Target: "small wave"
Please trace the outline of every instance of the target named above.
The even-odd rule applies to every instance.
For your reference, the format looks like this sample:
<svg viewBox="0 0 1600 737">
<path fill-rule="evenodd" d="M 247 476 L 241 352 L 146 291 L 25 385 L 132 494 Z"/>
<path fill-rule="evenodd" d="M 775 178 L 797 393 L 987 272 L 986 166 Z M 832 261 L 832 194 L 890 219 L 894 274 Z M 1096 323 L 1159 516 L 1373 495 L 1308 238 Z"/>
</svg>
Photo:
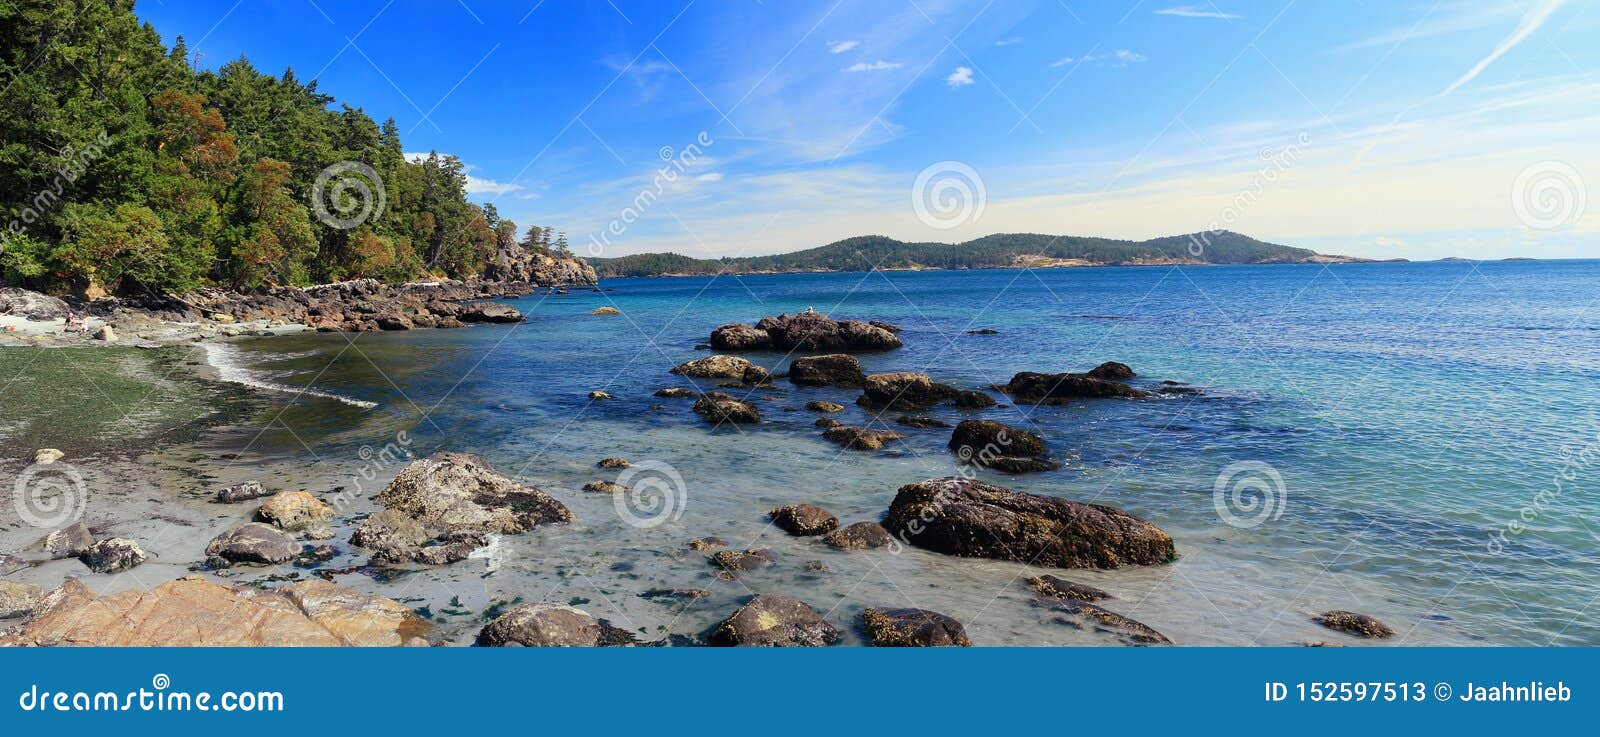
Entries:
<svg viewBox="0 0 1600 737">
<path fill-rule="evenodd" d="M 245 368 L 241 363 L 237 349 L 228 344 L 204 343 L 206 362 L 215 369 L 219 380 L 265 391 L 317 397 L 332 400 L 365 409 L 377 408 L 377 403 L 344 396 L 335 393 L 286 385 L 267 380 L 268 373 Z"/>
</svg>

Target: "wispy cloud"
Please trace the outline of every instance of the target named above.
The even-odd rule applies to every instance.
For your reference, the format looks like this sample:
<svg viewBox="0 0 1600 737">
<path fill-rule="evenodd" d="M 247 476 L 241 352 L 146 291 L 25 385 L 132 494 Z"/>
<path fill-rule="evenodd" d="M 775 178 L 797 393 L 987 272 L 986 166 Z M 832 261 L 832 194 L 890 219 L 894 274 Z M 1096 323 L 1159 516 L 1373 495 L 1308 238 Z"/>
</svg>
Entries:
<svg viewBox="0 0 1600 737">
<path fill-rule="evenodd" d="M 994 46 L 1001 47 L 1018 44 L 1024 40 L 1019 36 L 1014 36 L 1008 38 L 999 40 L 994 43 Z"/>
<path fill-rule="evenodd" d="M 869 63 L 865 62 L 859 62 L 847 68 L 843 71 L 855 73 L 871 71 L 887 71 L 897 69 L 905 65 L 901 63 L 889 62 L 880 59 L 878 61 Z"/>
<path fill-rule="evenodd" d="M 1194 5 L 1183 5 L 1156 10 L 1154 14 L 1178 17 L 1231 20 L 1240 19 L 1240 15 L 1222 11 L 1212 4 L 1208 4 L 1207 8 Z"/>
<path fill-rule="evenodd" d="M 1551 15 L 1564 4 L 1566 0 L 1545 0 L 1526 13 L 1515 30 L 1503 40 L 1485 57 L 1440 93 L 1440 97 L 1448 95 L 1475 78 L 1500 57 L 1509 52 L 1544 25 Z"/>
<path fill-rule="evenodd" d="M 965 66 L 958 66 L 945 80 L 946 84 L 953 89 L 973 84 L 974 82 L 972 69 Z"/>
<path fill-rule="evenodd" d="M 1147 61 L 1147 57 L 1142 54 L 1126 49 L 1120 49 L 1108 54 L 1092 54 L 1079 57 L 1064 57 L 1050 64 L 1050 67 L 1055 68 L 1077 63 L 1092 63 L 1100 65 L 1110 65 L 1118 67 L 1123 67 L 1129 64 Z"/>
<path fill-rule="evenodd" d="M 720 172 L 710 172 L 696 177 L 696 181 L 707 182 L 715 182 L 722 181 L 724 175 Z"/>
<path fill-rule="evenodd" d="M 841 54 L 857 48 L 861 42 L 854 40 L 842 40 L 840 41 L 832 41 L 827 43 L 827 50 L 832 54 Z"/>
</svg>

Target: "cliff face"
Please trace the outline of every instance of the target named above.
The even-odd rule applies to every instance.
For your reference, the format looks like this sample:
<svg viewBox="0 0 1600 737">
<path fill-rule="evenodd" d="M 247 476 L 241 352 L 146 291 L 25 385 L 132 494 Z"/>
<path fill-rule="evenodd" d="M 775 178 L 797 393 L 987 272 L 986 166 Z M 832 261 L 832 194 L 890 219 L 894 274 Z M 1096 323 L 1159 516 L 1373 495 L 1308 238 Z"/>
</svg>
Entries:
<svg viewBox="0 0 1600 737">
<path fill-rule="evenodd" d="M 595 285 L 598 281 L 595 270 L 590 264 L 579 258 L 559 258 L 528 251 L 515 243 L 498 249 L 484 275 L 486 281 L 521 282 L 545 287 L 567 285 Z"/>
</svg>

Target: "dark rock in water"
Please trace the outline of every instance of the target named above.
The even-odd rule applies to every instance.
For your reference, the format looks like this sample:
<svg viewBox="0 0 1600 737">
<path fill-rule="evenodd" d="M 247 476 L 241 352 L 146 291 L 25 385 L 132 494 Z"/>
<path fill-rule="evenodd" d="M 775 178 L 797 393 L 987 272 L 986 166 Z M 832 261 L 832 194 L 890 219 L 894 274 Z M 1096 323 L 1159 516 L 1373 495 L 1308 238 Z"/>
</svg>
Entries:
<svg viewBox="0 0 1600 737">
<path fill-rule="evenodd" d="M 1114 598 L 1106 592 L 1091 586 L 1070 581 L 1051 575 L 1043 575 L 1027 579 L 1027 584 L 1035 590 L 1040 596 L 1053 599 L 1067 599 L 1090 602 Z"/>
<path fill-rule="evenodd" d="M 681 364 L 671 369 L 670 373 L 697 378 L 727 378 L 743 380 L 746 374 L 755 364 L 741 357 L 726 355 L 714 355 Z"/>
<path fill-rule="evenodd" d="M 612 399 L 614 397 L 609 393 L 604 391 L 596 390 L 588 393 L 588 398 L 591 400 L 600 401 Z"/>
<path fill-rule="evenodd" d="M 1349 611 L 1335 610 L 1322 613 L 1312 620 L 1327 628 L 1355 636 L 1367 638 L 1387 638 L 1396 634 L 1395 630 L 1382 622 L 1370 616 Z"/>
<path fill-rule="evenodd" d="M 923 409 L 955 396 L 958 390 L 950 386 L 932 381 L 927 375 L 914 372 L 896 372 L 870 375 L 865 379 L 862 396 L 857 400 L 858 404 L 869 408 L 913 410 Z"/>
<path fill-rule="evenodd" d="M 890 532 L 919 547 L 958 556 L 995 558 L 1063 568 L 1113 568 L 1125 565 L 1146 565 L 1172 562 L 1177 554 L 1171 537 L 1156 526 L 1116 508 L 1018 492 L 984 482 L 950 476 L 902 486 L 890 506 L 885 526 Z"/>
<path fill-rule="evenodd" d="M 713 537 L 703 537 L 691 541 L 687 544 L 692 550 L 701 551 L 721 550 L 727 546 L 727 542 L 721 538 Z"/>
<path fill-rule="evenodd" d="M 148 556 L 134 541 L 123 538 L 110 538 L 96 543 L 81 554 L 78 558 L 91 570 L 98 573 L 115 573 L 133 568 L 145 562 Z"/>
<path fill-rule="evenodd" d="M 1117 362 L 1106 362 L 1089 371 L 1087 375 L 1094 378 L 1110 380 L 1123 381 L 1134 378 L 1136 375 L 1132 368 L 1126 364 Z"/>
<path fill-rule="evenodd" d="M 94 545 L 95 541 L 92 535 L 85 525 L 80 521 L 66 528 L 52 532 L 44 539 L 44 550 L 52 560 L 77 557 L 81 555 Z"/>
<path fill-rule="evenodd" d="M 584 491 L 608 493 L 621 493 L 629 491 L 628 487 L 609 481 L 600 480 L 585 484 L 582 488 Z"/>
<path fill-rule="evenodd" d="M 710 562 L 716 567 L 733 573 L 755 570 L 766 566 L 772 563 L 772 556 L 770 551 L 765 549 L 752 549 L 744 551 L 722 550 L 715 553 L 710 557 Z"/>
<path fill-rule="evenodd" d="M 816 400 L 806 403 L 805 409 L 818 412 L 835 413 L 843 411 L 845 409 L 844 405 L 829 401 L 821 400 Z"/>
<path fill-rule="evenodd" d="M 465 323 L 515 323 L 523 321 L 523 317 L 519 311 L 509 305 L 502 302 L 484 301 L 463 304 L 453 317 L 458 320 Z"/>
<path fill-rule="evenodd" d="M 711 333 L 710 346 L 718 350 L 742 351 L 765 350 L 772 348 L 771 338 L 767 332 L 746 324 L 730 323 L 718 327 Z"/>
<path fill-rule="evenodd" d="M 1045 374 L 1030 372 L 1021 372 L 1013 376 L 1007 386 L 1007 392 L 1018 399 L 1041 404 L 1056 404 L 1085 399 L 1114 398 L 1141 398 L 1150 396 L 1149 392 L 1133 388 L 1125 384 L 1080 374 Z"/>
<path fill-rule="evenodd" d="M 862 550 L 882 547 L 892 544 L 893 540 L 887 531 L 876 522 L 865 521 L 852 524 L 829 534 L 823 538 L 823 542 L 833 547 L 844 550 Z"/>
<path fill-rule="evenodd" d="M 776 526 L 793 535 L 800 536 L 823 535 L 838 528 L 838 519 L 832 514 L 818 507 L 808 504 L 802 504 L 775 508 L 769 512 L 769 516 Z"/>
<path fill-rule="evenodd" d="M 843 423 L 836 419 L 828 417 L 822 417 L 815 420 L 813 425 L 817 427 L 826 428 L 842 427 Z"/>
<path fill-rule="evenodd" d="M 720 392 L 711 392 L 698 399 L 692 408 L 695 413 L 714 425 L 720 425 L 724 423 L 745 424 L 757 423 L 761 421 L 760 411 L 752 404 L 740 401 Z"/>
<path fill-rule="evenodd" d="M 865 375 L 857 358 L 847 354 L 830 354 L 825 355 L 797 358 L 791 363 L 788 378 L 791 383 L 808 386 L 828 386 L 859 387 L 865 382 Z"/>
<path fill-rule="evenodd" d="M 694 350 L 713 350 L 712 345 L 704 343 L 694 345 Z"/>
<path fill-rule="evenodd" d="M 1161 394 L 1176 395 L 1198 395 L 1202 393 L 1199 390 L 1192 387 L 1184 386 L 1164 386 L 1159 390 Z"/>
<path fill-rule="evenodd" d="M 955 393 L 952 403 L 955 407 L 963 409 L 981 409 L 995 406 L 997 402 L 994 398 L 984 393 L 972 390 L 960 390 Z"/>
<path fill-rule="evenodd" d="M 268 492 L 260 483 L 252 481 L 233 486 L 227 487 L 218 491 L 216 497 L 217 501 L 224 503 L 235 503 L 269 496 Z"/>
<path fill-rule="evenodd" d="M 654 396 L 662 398 L 685 399 L 698 397 L 699 393 L 690 389 L 680 388 L 663 388 L 654 392 Z"/>
<path fill-rule="evenodd" d="M 875 320 L 873 321 L 867 321 L 869 325 L 886 331 L 890 333 L 897 334 L 901 332 L 901 328 L 894 324 Z"/>
<path fill-rule="evenodd" d="M 627 459 L 618 457 L 611 457 L 600 460 L 596 465 L 601 468 L 614 469 L 628 468 L 632 465 Z"/>
<path fill-rule="evenodd" d="M 1091 603 L 1069 599 L 1035 600 L 1036 605 L 1046 607 L 1056 614 L 1054 621 L 1080 628 L 1087 624 L 1098 630 L 1108 632 L 1136 645 L 1172 644 L 1172 640 L 1145 624 Z"/>
<path fill-rule="evenodd" d="M 824 620 L 807 604 L 780 594 L 759 594 L 742 606 L 713 630 L 708 639 L 712 644 L 728 646 L 825 646 L 836 642 L 841 636 L 839 630 Z"/>
<path fill-rule="evenodd" d="M 972 335 L 991 335 L 998 334 L 999 331 L 989 328 L 983 328 L 981 329 L 969 330 L 965 333 Z"/>
<path fill-rule="evenodd" d="M 1009 473 L 1054 470 L 1057 466 L 1043 457 L 1046 451 L 1043 441 L 1038 435 L 991 420 L 964 420 L 956 427 L 948 444 L 949 449 L 963 462 Z"/>
<path fill-rule="evenodd" d="M 294 559 L 301 551 L 302 545 L 288 534 L 270 525 L 252 522 L 243 524 L 226 531 L 212 540 L 206 549 L 206 555 L 224 558 L 231 563 L 277 564 Z"/>
<path fill-rule="evenodd" d="M 651 599 L 677 599 L 696 600 L 710 597 L 713 593 L 704 589 L 674 589 L 659 588 L 648 590 L 638 595 L 642 598 Z"/>
<path fill-rule="evenodd" d="M 863 628 L 871 645 L 881 647 L 924 647 L 955 646 L 966 647 L 972 644 L 961 623 L 949 616 L 927 610 L 908 608 L 878 609 L 869 608 L 862 612 Z"/>
<path fill-rule="evenodd" d="M 601 644 L 602 631 L 599 621 L 588 612 L 565 605 L 540 603 L 521 605 L 505 613 L 483 628 L 477 638 L 477 645 L 484 646 L 569 647 L 593 647 Z"/>
<path fill-rule="evenodd" d="M 853 321 L 836 321 L 819 313 L 808 312 L 764 317 L 755 325 L 729 324 L 718 327 L 711 335 L 711 345 L 718 350 L 798 350 L 811 352 L 830 351 L 867 351 L 886 350 L 901 347 L 901 342 L 889 328 L 895 327 L 885 323 L 875 324 Z"/>
<path fill-rule="evenodd" d="M 902 415 L 894 419 L 896 423 L 910 427 L 921 429 L 932 428 L 948 428 L 952 426 L 948 423 L 930 416 L 906 415 Z"/>
<path fill-rule="evenodd" d="M 902 439 L 904 436 L 899 433 L 883 430 L 876 430 L 842 425 L 826 429 L 823 434 L 823 438 L 854 450 L 877 450 L 888 442 Z"/>
</svg>

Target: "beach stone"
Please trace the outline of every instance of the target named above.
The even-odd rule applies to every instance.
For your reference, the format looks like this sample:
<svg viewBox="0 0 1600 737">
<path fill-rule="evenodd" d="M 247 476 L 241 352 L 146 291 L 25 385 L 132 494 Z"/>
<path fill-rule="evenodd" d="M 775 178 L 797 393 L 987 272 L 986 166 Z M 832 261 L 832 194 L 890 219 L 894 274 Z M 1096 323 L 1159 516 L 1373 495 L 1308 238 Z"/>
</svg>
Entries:
<svg viewBox="0 0 1600 737">
<path fill-rule="evenodd" d="M 52 560 L 77 557 L 81 555 L 94 545 L 95 541 L 92 535 L 83 522 L 79 521 L 65 528 L 51 532 L 44 540 L 44 550 Z"/>
<path fill-rule="evenodd" d="M 218 491 L 216 497 L 217 501 L 224 503 L 234 503 L 251 500 L 268 496 L 268 492 L 261 483 L 252 481 L 224 488 Z"/>
<path fill-rule="evenodd" d="M 286 491 L 274 495 L 258 509 L 256 515 L 258 519 L 288 531 L 297 531 L 324 524 L 332 520 L 335 514 L 333 508 L 310 493 L 303 491 Z"/>
<path fill-rule="evenodd" d="M 946 615 L 922 609 L 906 608 L 879 609 L 868 607 L 861 615 L 864 630 L 871 645 L 881 647 L 928 647 L 951 646 L 968 647 L 972 644 L 960 622 Z"/>
<path fill-rule="evenodd" d="M 755 365 L 742 357 L 718 354 L 686 362 L 671 369 L 671 373 L 697 378 L 718 378 L 743 379 L 747 370 Z"/>
<path fill-rule="evenodd" d="M 64 452 L 54 448 L 45 448 L 35 451 L 34 463 L 40 465 L 46 465 L 51 464 L 59 460 L 65 456 Z"/>
<path fill-rule="evenodd" d="M 776 526 L 795 536 L 806 536 L 823 535 L 838 528 L 838 519 L 832 513 L 810 504 L 781 506 L 770 511 L 769 516 Z"/>
<path fill-rule="evenodd" d="M 1091 602 L 1113 598 L 1109 593 L 1094 587 L 1070 581 L 1051 575 L 1042 575 L 1026 579 L 1026 583 L 1040 596 L 1053 599 L 1068 599 Z"/>
<path fill-rule="evenodd" d="M 451 532 L 462 530 L 511 534 L 524 532 L 544 524 L 573 522 L 575 518 L 567 507 L 538 489 L 520 484 L 498 473 L 482 457 L 464 453 L 441 452 L 408 464 L 377 497 L 378 504 L 406 513 L 430 531 Z"/>
<path fill-rule="evenodd" d="M 628 468 L 632 465 L 627 459 L 618 457 L 605 458 L 597 462 L 596 466 L 600 468 L 613 469 L 621 469 Z"/>
<path fill-rule="evenodd" d="M 720 425 L 724 423 L 747 424 L 758 423 L 762 419 L 759 410 L 752 404 L 740 401 L 720 392 L 711 392 L 699 398 L 691 408 L 695 413 L 714 425 Z"/>
<path fill-rule="evenodd" d="M 301 552 L 302 545 L 291 536 L 279 529 L 262 523 L 251 522 L 229 529 L 212 540 L 206 548 L 206 555 L 220 557 L 234 563 L 276 564 L 292 560 Z"/>
<path fill-rule="evenodd" d="M 852 524 L 823 536 L 823 542 L 835 548 L 843 550 L 863 550 L 883 547 L 892 544 L 893 538 L 878 522 L 864 521 Z"/>
<path fill-rule="evenodd" d="M 844 426 L 842 422 L 834 418 L 828 417 L 822 417 L 816 419 L 813 423 L 814 426 L 822 428 L 831 428 Z"/>
<path fill-rule="evenodd" d="M 1177 556 L 1172 538 L 1158 527 L 1124 511 L 1109 506 L 1081 503 L 1015 491 L 972 479 L 946 477 L 902 486 L 890 506 L 884 526 L 893 534 L 915 546 L 952 555 L 1019 561 L 1034 565 L 1067 568 L 1114 568 L 1124 565 L 1145 565 L 1169 563 Z"/>
<path fill-rule="evenodd" d="M 91 570 L 98 573 L 116 573 L 136 567 L 146 561 L 148 556 L 135 541 L 124 538 L 111 538 L 97 542 L 82 553 L 78 558 Z"/>
<path fill-rule="evenodd" d="M 1104 363 L 1087 372 L 1088 376 L 1099 379 L 1122 381 L 1135 378 L 1136 374 L 1131 367 L 1126 364 L 1112 361 Z"/>
<path fill-rule="evenodd" d="M 599 307 L 591 312 L 592 315 L 620 315 L 621 311 L 615 307 L 607 305 Z"/>
<path fill-rule="evenodd" d="M 661 398 L 684 399 L 690 399 L 700 397 L 699 393 L 689 389 L 672 387 L 674 388 L 663 388 L 654 392 L 654 396 Z"/>
<path fill-rule="evenodd" d="M 1095 604 L 1073 599 L 1036 599 L 1033 604 L 1047 608 L 1054 613 L 1053 620 L 1057 623 L 1081 628 L 1087 625 L 1097 630 L 1108 632 L 1132 644 L 1139 645 L 1171 645 L 1172 640 L 1145 624 Z"/>
<path fill-rule="evenodd" d="M 556 604 L 538 603 L 520 605 L 497 618 L 482 629 L 477 638 L 477 645 L 495 647 L 511 645 L 530 647 L 592 647 L 599 646 L 602 632 L 599 621 L 589 613 L 574 607 Z"/>
<path fill-rule="evenodd" d="M 103 325 L 94 331 L 91 337 L 94 339 L 109 343 L 117 340 L 116 334 L 111 325 Z"/>
<path fill-rule="evenodd" d="M 582 488 L 584 491 L 609 493 L 621 493 L 629 491 L 628 487 L 622 485 L 611 481 L 598 480 L 585 484 Z"/>
<path fill-rule="evenodd" d="M 44 596 L 28 624 L 17 634 L 0 637 L 0 644 L 44 646 L 153 647 L 229 646 L 233 647 L 338 646 L 395 646 L 411 642 L 428 631 L 430 625 L 405 606 L 385 598 L 358 593 L 316 578 L 274 590 L 230 588 L 197 576 L 168 581 L 148 591 L 130 590 L 98 597 L 77 579 L 71 579 Z"/>
<path fill-rule="evenodd" d="M 1323 612 L 1312 620 L 1329 629 L 1364 638 L 1387 638 L 1396 634 L 1395 630 L 1377 619 L 1367 615 L 1341 610 Z"/>
<path fill-rule="evenodd" d="M 1141 398 L 1150 396 L 1149 392 L 1133 388 L 1122 383 L 1080 374 L 1046 374 L 1031 372 L 1019 372 L 1013 376 L 1006 386 L 1006 392 L 1018 399 L 1040 404 L 1059 404 L 1077 400 L 1107 398 Z"/>
<path fill-rule="evenodd" d="M 0 619 L 6 619 L 24 616 L 32 612 L 42 596 L 42 591 L 38 586 L 16 582 L 0 580 Z"/>
<path fill-rule="evenodd" d="M 865 377 L 859 360 L 854 356 L 847 354 L 829 354 L 825 355 L 796 358 L 791 362 L 788 378 L 791 383 L 804 386 L 828 386 L 859 387 L 864 383 Z"/>
<path fill-rule="evenodd" d="M 805 409 L 812 411 L 831 413 L 841 412 L 845 409 L 844 405 L 826 400 L 817 400 L 809 402 L 805 405 Z"/>
<path fill-rule="evenodd" d="M 770 551 L 765 549 L 752 549 L 744 551 L 721 550 L 713 554 L 710 558 L 710 562 L 717 568 L 734 573 L 759 569 L 772 563 L 772 556 Z"/>
<path fill-rule="evenodd" d="M 820 617 L 813 608 L 802 602 L 780 594 L 760 594 L 750 600 L 715 627 L 708 639 L 712 644 L 728 646 L 769 646 L 774 647 L 797 646 L 827 646 L 841 639 L 840 631 Z"/>
<path fill-rule="evenodd" d="M 902 439 L 902 434 L 885 430 L 876 430 L 842 425 L 826 429 L 823 434 L 823 438 L 853 450 L 876 450 L 881 448 L 885 443 Z"/>
<path fill-rule="evenodd" d="M 925 374 L 914 372 L 894 372 L 867 376 L 863 384 L 863 393 L 856 403 L 869 408 L 912 410 L 923 409 L 955 396 L 957 391 L 954 387 L 935 382 Z"/>
</svg>

